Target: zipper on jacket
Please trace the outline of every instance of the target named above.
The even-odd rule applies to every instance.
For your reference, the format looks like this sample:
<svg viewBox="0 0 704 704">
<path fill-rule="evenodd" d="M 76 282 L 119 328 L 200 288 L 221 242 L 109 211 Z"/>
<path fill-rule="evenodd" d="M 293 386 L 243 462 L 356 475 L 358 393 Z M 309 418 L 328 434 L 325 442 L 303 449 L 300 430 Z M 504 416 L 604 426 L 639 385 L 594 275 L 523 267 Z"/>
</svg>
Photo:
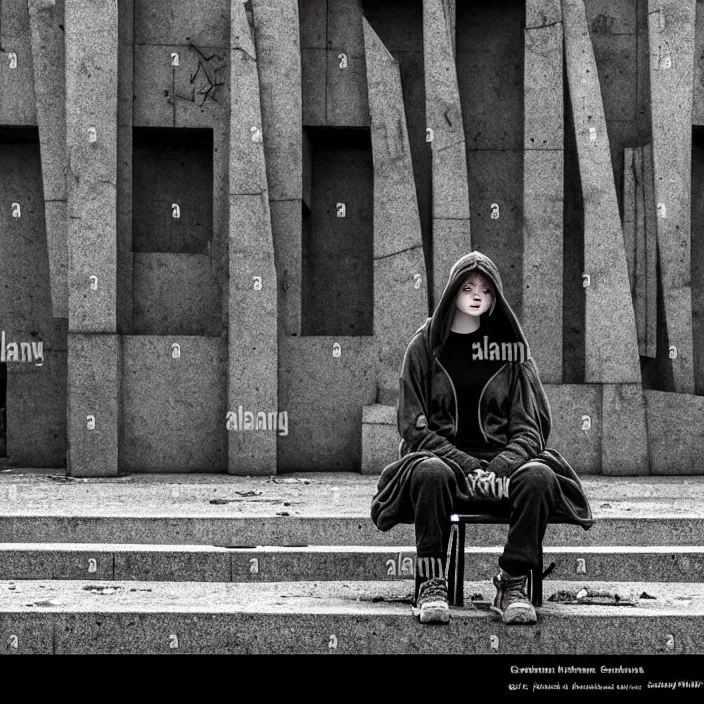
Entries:
<svg viewBox="0 0 704 704">
<path fill-rule="evenodd" d="M 478 422 L 481 433 L 485 442 L 488 442 L 488 439 L 484 431 L 481 421 L 481 402 L 484 392 L 486 388 L 491 382 L 496 375 L 504 369 L 507 363 L 501 366 L 484 385 L 480 394 L 478 405 Z"/>
<path fill-rule="evenodd" d="M 454 384 L 451 377 L 447 371 L 436 356 L 434 358 L 440 367 L 446 374 L 450 382 L 453 391 L 453 395 L 455 403 L 455 417 L 453 420 L 453 432 L 456 439 L 457 434 L 458 416 L 458 400 Z"/>
</svg>

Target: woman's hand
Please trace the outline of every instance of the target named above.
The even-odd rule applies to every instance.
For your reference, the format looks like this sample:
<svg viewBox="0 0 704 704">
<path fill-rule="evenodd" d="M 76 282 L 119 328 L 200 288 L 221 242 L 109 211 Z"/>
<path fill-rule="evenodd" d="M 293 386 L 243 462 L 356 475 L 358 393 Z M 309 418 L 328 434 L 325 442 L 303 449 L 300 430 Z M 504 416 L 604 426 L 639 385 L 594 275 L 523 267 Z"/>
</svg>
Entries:
<svg viewBox="0 0 704 704">
<path fill-rule="evenodd" d="M 483 469 L 477 469 L 467 475 L 467 479 L 472 497 L 477 500 L 499 501 L 508 498 L 509 483 L 510 477 L 496 477 L 493 472 L 487 472 Z"/>
</svg>

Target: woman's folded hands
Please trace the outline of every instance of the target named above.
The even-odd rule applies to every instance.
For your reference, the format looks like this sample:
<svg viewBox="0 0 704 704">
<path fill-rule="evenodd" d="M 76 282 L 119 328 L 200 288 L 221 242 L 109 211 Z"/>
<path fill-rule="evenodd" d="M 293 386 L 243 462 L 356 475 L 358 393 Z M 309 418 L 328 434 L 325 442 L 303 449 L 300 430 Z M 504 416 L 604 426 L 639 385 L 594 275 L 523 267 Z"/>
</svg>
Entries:
<svg viewBox="0 0 704 704">
<path fill-rule="evenodd" d="M 476 500 L 497 501 L 508 498 L 510 477 L 496 477 L 493 472 L 488 472 L 481 468 L 474 470 L 466 475 L 471 497 Z"/>
</svg>

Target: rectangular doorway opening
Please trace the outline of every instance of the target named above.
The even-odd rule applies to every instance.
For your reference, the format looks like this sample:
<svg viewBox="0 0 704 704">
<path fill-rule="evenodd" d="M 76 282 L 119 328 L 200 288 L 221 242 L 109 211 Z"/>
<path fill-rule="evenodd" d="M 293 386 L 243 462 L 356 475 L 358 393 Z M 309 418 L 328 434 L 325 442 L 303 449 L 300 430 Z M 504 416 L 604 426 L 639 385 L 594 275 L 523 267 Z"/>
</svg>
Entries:
<svg viewBox="0 0 704 704">
<path fill-rule="evenodd" d="M 304 179 L 310 182 L 309 202 L 304 204 L 303 230 L 302 335 L 373 336 L 374 280 L 373 169 L 370 128 L 342 128 L 306 127 L 304 138 L 311 145 L 305 156 L 311 162 L 304 165 Z"/>
</svg>

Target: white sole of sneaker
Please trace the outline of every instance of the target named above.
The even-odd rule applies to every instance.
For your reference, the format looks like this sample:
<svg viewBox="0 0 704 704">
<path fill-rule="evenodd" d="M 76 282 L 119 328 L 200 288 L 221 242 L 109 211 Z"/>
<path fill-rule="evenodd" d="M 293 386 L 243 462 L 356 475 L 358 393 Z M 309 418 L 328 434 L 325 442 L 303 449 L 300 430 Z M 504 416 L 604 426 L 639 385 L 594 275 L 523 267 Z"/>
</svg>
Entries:
<svg viewBox="0 0 704 704">
<path fill-rule="evenodd" d="M 537 616 L 533 608 L 521 605 L 511 606 L 502 614 L 502 621 L 506 624 L 513 624 L 517 623 L 522 624 L 532 624 L 537 623 Z"/>
<path fill-rule="evenodd" d="M 450 619 L 450 614 L 448 606 L 442 602 L 437 604 L 430 603 L 425 605 L 419 612 L 419 617 L 420 623 L 448 623 Z"/>
</svg>

